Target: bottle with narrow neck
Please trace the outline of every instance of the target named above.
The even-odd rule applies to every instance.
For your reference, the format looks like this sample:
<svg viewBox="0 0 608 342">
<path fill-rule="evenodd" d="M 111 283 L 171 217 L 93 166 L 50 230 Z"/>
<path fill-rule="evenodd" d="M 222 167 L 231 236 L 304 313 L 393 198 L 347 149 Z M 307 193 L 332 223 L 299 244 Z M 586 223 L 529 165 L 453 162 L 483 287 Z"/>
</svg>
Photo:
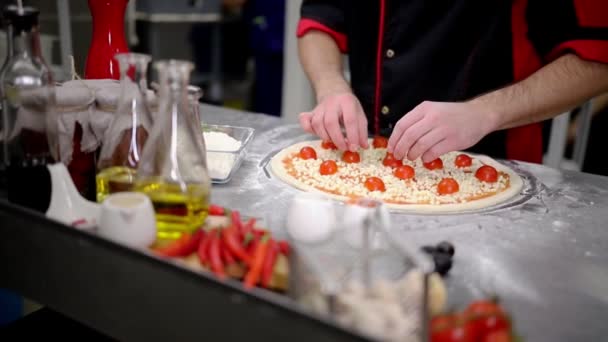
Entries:
<svg viewBox="0 0 608 342">
<path fill-rule="evenodd" d="M 31 7 L 21 9 L 11 6 L 6 13 L 13 26 L 12 40 L 14 53 L 6 65 L 0 84 L 5 99 L 3 109 L 3 135 L 4 163 L 8 166 L 7 177 L 7 192 L 10 201 L 41 211 L 47 210 L 50 185 L 47 181 L 48 173 L 45 165 L 58 159 L 57 128 L 57 118 L 55 110 L 55 93 L 51 73 L 41 54 L 38 24 L 38 10 Z"/>
<path fill-rule="evenodd" d="M 97 201 L 101 202 L 111 193 L 131 190 L 135 177 L 136 170 L 139 164 L 145 143 L 152 126 L 152 121 L 146 99 L 147 90 L 147 66 L 151 59 L 149 55 L 134 53 L 125 53 L 114 56 L 119 64 L 121 72 L 121 90 L 120 99 L 112 121 L 104 137 L 97 168 L 98 172 L 96 177 Z"/>
<path fill-rule="evenodd" d="M 171 60 L 154 63 L 159 76 L 160 89 L 159 110 L 156 116 L 151 133 L 146 143 L 137 173 L 135 190 L 147 194 L 153 202 L 156 213 L 158 234 L 159 239 L 177 239 L 184 233 L 193 231 L 202 225 L 207 215 L 211 183 L 208 173 L 204 146 L 198 136 L 202 134 L 199 126 L 192 126 L 192 117 L 188 95 L 188 83 L 193 66 L 191 62 Z"/>
<path fill-rule="evenodd" d="M 117 62 L 114 58 L 115 54 L 129 52 L 129 49 L 125 38 L 124 25 L 125 14 L 128 0 L 88 0 L 88 4 L 92 19 L 93 29 L 91 41 L 86 61 L 85 72 L 85 78 L 90 79 L 120 79 L 120 70 Z"/>
</svg>

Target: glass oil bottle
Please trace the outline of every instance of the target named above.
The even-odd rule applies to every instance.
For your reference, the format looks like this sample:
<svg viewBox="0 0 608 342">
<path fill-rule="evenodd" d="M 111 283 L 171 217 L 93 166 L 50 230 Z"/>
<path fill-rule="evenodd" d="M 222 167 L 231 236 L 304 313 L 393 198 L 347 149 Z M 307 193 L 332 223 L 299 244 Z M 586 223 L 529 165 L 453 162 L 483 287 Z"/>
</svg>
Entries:
<svg viewBox="0 0 608 342">
<path fill-rule="evenodd" d="M 0 79 L 1 92 L 3 96 L 2 117 L 3 164 L 6 165 L 7 186 L 7 195 L 10 202 L 41 212 L 45 212 L 50 202 L 51 189 L 50 176 L 46 165 L 58 161 L 58 134 L 55 91 L 52 75 L 41 53 L 38 22 L 39 12 L 37 8 L 9 6 L 4 13 L 12 26 L 12 38 L 13 52 L 3 69 Z"/>
<path fill-rule="evenodd" d="M 133 53 L 120 53 L 115 56 L 120 68 L 121 78 L 121 92 L 119 102 L 113 119 L 104 137 L 97 167 L 98 172 L 96 176 L 97 201 L 102 202 L 108 195 L 112 193 L 132 190 L 135 179 L 135 175 L 143 152 L 143 148 L 152 127 L 151 115 L 146 101 L 147 85 L 147 67 L 151 59 L 148 55 Z"/>
<path fill-rule="evenodd" d="M 177 239 L 185 232 L 192 232 L 203 224 L 207 216 L 211 184 L 206 163 L 206 155 L 200 127 L 193 125 L 188 98 L 188 86 L 193 64 L 186 61 L 169 60 L 156 62 L 154 66 L 157 71 L 160 85 L 159 94 L 159 107 L 150 136 L 144 148 L 143 155 L 137 173 L 135 189 L 148 195 L 153 203 L 156 214 L 158 239 Z"/>
</svg>

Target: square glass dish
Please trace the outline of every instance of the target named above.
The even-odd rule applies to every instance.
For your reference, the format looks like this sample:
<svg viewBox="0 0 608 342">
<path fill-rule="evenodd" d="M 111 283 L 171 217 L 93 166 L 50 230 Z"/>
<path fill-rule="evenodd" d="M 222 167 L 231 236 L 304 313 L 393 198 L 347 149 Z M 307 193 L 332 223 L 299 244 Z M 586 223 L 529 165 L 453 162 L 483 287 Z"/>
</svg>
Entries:
<svg viewBox="0 0 608 342">
<path fill-rule="evenodd" d="M 227 125 L 218 125 L 202 124 L 202 131 L 205 137 L 205 141 L 207 157 L 207 166 L 212 182 L 218 184 L 227 183 L 239 168 L 246 154 L 247 148 L 253 137 L 255 131 L 253 128 Z"/>
</svg>

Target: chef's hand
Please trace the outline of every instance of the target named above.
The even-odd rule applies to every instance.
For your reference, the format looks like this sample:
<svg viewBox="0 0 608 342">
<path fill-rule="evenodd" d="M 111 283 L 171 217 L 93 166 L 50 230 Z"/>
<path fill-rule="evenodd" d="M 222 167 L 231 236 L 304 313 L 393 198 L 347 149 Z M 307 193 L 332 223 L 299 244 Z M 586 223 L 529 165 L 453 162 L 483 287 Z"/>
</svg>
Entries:
<svg viewBox="0 0 608 342">
<path fill-rule="evenodd" d="M 389 139 L 388 146 L 388 151 L 393 153 L 395 158 L 400 159 L 407 157 L 411 161 L 421 157 L 424 162 L 429 162 L 448 152 L 465 149 L 474 145 L 483 137 L 494 130 L 493 116 L 488 113 L 482 106 L 468 102 L 459 103 L 431 102 L 426 101 L 419 105 L 398 121 Z"/>
<path fill-rule="evenodd" d="M 300 114 L 299 119 L 300 124 L 304 130 L 312 134 L 315 134 L 325 141 L 331 141 L 341 150 L 347 150 L 356 151 L 359 147 L 368 148 L 367 120 L 360 103 L 356 97 L 350 92 L 339 92 L 324 97 L 312 112 L 305 112 Z M 346 132 L 346 138 L 342 131 L 342 125 Z"/>
</svg>

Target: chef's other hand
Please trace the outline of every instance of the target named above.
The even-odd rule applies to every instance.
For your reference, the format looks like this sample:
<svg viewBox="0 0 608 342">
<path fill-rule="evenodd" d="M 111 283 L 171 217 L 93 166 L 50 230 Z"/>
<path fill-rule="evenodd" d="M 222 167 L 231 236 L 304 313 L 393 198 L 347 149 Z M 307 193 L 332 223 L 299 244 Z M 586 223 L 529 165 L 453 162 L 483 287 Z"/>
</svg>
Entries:
<svg viewBox="0 0 608 342">
<path fill-rule="evenodd" d="M 492 117 L 482 108 L 472 103 L 467 102 L 459 103 L 435 102 L 424 101 L 398 121 L 389 139 L 388 146 L 388 151 L 393 153 L 395 158 L 402 159 L 406 157 L 411 161 L 421 157 L 423 162 L 429 162 L 448 152 L 465 149 L 472 146 L 493 130 Z"/>
<path fill-rule="evenodd" d="M 350 92 L 344 92 L 325 96 L 312 112 L 305 112 L 300 114 L 299 119 L 300 124 L 304 130 L 312 134 L 315 134 L 325 141 L 331 141 L 341 150 L 347 150 L 356 151 L 359 147 L 368 148 L 367 120 L 360 103 L 356 97 Z M 346 138 L 341 130 L 343 126 L 346 132 Z"/>
</svg>

